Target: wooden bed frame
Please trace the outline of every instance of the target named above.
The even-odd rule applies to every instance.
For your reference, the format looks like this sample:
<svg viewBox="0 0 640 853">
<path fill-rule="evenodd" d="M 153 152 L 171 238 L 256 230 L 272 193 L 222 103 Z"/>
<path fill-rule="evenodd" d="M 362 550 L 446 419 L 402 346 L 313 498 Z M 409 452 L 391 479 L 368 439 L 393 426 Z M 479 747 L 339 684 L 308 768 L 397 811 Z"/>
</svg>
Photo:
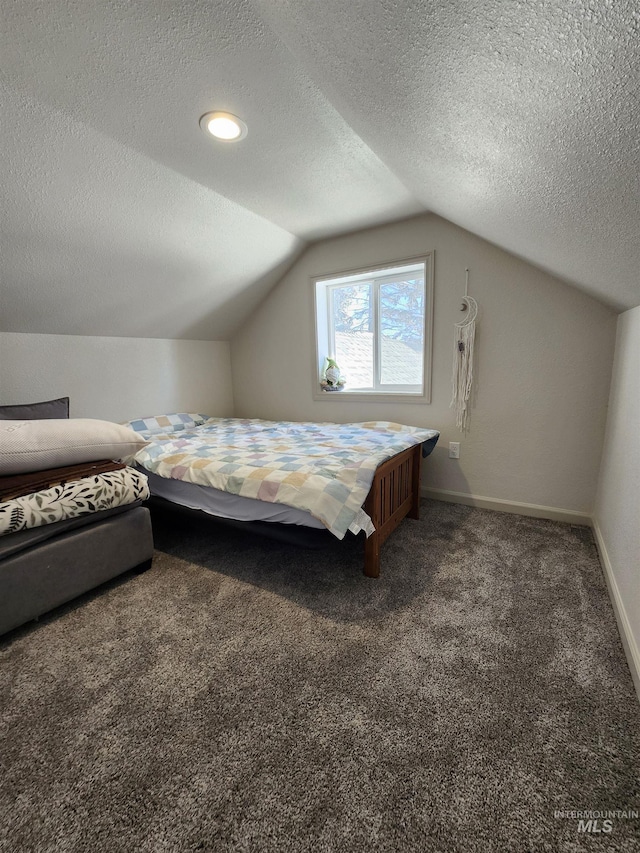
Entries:
<svg viewBox="0 0 640 853">
<path fill-rule="evenodd" d="M 370 490 L 362 508 L 372 520 L 375 530 L 364 542 L 364 575 L 376 579 L 380 574 L 380 550 L 382 545 L 407 515 L 413 519 L 419 519 L 420 479 L 422 444 L 417 444 L 397 454 L 381 464 L 376 469 Z M 225 525 L 253 532 L 303 547 L 321 548 L 320 543 L 334 538 L 329 531 L 298 527 L 275 522 L 253 521 L 239 521 L 212 515 L 208 517 Z M 150 503 L 153 508 L 169 508 L 187 515 L 207 515 L 202 510 L 189 508 L 162 498 L 152 496 Z"/>
<path fill-rule="evenodd" d="M 380 465 L 375 471 L 373 483 L 363 507 L 372 520 L 376 531 L 365 540 L 365 553 L 364 574 L 369 577 L 378 578 L 380 573 L 380 546 L 399 525 L 406 515 L 413 519 L 419 519 L 420 473 L 422 445 L 418 444 L 399 453 Z"/>
</svg>

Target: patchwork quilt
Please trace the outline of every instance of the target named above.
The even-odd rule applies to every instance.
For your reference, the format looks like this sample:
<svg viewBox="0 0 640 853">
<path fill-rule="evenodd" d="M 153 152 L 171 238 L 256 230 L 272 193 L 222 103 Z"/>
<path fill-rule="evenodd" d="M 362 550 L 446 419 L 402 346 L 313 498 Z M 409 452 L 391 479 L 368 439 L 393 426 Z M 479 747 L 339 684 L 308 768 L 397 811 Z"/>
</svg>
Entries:
<svg viewBox="0 0 640 853">
<path fill-rule="evenodd" d="M 353 424 L 276 422 L 253 419 L 209 418 L 201 425 L 164 433 L 139 430 L 151 443 L 136 454 L 135 463 L 160 476 L 210 487 L 246 497 L 285 504 L 308 512 L 323 523 L 337 538 L 342 539 L 348 530 L 374 532 L 371 521 L 362 509 L 376 470 L 380 463 L 403 450 L 437 436 L 438 431 L 379 421 Z"/>
<path fill-rule="evenodd" d="M 147 476 L 132 468 L 117 465 L 118 469 L 61 482 L 56 485 L 0 502 L 0 536 L 18 531 L 125 505 L 140 500 L 148 500 L 149 494 Z"/>
</svg>

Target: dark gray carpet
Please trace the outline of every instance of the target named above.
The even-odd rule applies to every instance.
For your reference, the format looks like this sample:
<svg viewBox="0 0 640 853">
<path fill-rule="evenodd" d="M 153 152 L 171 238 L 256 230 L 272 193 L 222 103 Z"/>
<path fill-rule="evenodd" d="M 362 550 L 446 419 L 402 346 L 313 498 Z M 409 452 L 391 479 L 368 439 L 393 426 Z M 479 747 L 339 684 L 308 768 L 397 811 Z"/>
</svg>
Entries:
<svg viewBox="0 0 640 853">
<path fill-rule="evenodd" d="M 377 582 L 361 575 L 361 542 L 337 543 L 326 551 L 307 551 L 208 524 L 157 517 L 155 566 L 145 575 L 126 577 L 14 634 L 0 644 L 2 691 L 0 810 L 0 851 L 177 851 L 337 851 L 638 851 L 640 820 L 614 819 L 611 834 L 579 831 L 577 818 L 554 817 L 555 810 L 640 810 L 640 713 L 590 533 L 583 528 L 428 501 L 419 522 L 407 520 L 383 549 L 383 574 Z"/>
</svg>

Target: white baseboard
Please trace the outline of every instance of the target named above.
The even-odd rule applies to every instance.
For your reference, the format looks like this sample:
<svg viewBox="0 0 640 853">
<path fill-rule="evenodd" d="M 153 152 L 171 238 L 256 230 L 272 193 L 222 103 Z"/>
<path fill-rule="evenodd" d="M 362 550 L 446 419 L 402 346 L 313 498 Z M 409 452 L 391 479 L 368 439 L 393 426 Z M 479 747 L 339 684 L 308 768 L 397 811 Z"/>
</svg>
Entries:
<svg viewBox="0 0 640 853">
<path fill-rule="evenodd" d="M 591 516 L 587 514 L 564 509 L 487 497 L 434 488 L 422 488 L 421 493 L 422 497 L 504 512 L 564 522 L 577 525 L 591 526 Z"/>
<path fill-rule="evenodd" d="M 622 643 L 637 694 L 640 701 L 640 650 L 633 634 L 623 601 L 618 587 L 602 534 L 596 520 L 592 518 L 592 527 L 610 597 L 614 610 Z"/>
</svg>

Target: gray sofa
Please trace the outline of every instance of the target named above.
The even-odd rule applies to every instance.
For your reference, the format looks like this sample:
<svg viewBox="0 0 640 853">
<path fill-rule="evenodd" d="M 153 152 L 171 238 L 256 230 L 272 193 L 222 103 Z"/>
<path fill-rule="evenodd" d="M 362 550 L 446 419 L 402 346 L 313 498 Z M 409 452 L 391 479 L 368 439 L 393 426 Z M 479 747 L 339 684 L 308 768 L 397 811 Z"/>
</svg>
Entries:
<svg viewBox="0 0 640 853">
<path fill-rule="evenodd" d="M 143 570 L 150 567 L 153 553 L 153 542 L 149 510 L 140 505 L 130 505 L 15 533 L 0 538 L 0 635 L 7 632 L 131 569 Z"/>
<path fill-rule="evenodd" d="M 153 546 L 150 512 L 139 502 L 11 533 L 0 537 L 0 635 L 29 621 L 131 569 L 144 570 L 151 565 Z M 68 397 L 40 404 L 0 407 L 0 418 L 10 419 L 68 418 Z"/>
</svg>

